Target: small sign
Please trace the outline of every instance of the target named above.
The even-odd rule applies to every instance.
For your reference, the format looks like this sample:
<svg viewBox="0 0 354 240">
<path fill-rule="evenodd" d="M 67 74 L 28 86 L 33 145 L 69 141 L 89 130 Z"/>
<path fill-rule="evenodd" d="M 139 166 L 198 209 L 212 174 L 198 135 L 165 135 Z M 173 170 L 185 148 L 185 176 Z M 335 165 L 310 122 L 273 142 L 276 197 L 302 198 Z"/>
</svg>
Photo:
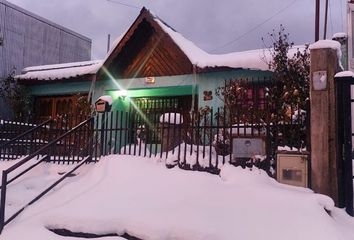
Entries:
<svg viewBox="0 0 354 240">
<path fill-rule="evenodd" d="M 327 89 L 327 72 L 325 71 L 317 71 L 313 73 L 313 77 L 312 81 L 313 85 L 313 90 L 319 91 L 323 90 L 322 91 Z"/>
<path fill-rule="evenodd" d="M 204 96 L 204 101 L 209 101 L 213 99 L 212 92 L 213 91 L 205 91 L 203 92 Z"/>
<path fill-rule="evenodd" d="M 145 83 L 148 84 L 155 84 L 155 78 L 153 77 L 146 77 L 145 79 Z"/>
</svg>

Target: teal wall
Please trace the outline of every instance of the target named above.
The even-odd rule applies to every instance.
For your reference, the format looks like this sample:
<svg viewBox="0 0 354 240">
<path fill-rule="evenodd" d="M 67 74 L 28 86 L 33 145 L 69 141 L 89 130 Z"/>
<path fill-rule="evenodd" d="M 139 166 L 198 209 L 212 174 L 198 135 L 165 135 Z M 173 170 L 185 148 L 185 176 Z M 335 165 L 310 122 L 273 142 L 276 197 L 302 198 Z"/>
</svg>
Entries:
<svg viewBox="0 0 354 240">
<path fill-rule="evenodd" d="M 252 81 L 256 82 L 265 78 L 271 77 L 271 72 L 255 70 L 250 70 L 240 69 L 238 70 L 206 73 L 197 75 L 198 89 L 198 99 L 199 107 L 209 106 L 212 107 L 219 107 L 223 106 L 223 102 L 215 93 L 216 89 L 221 86 L 224 86 L 226 79 L 226 81 L 237 78 L 248 79 L 251 83 Z M 213 96 L 212 100 L 204 101 L 204 91 L 212 91 L 212 96 Z"/>
<path fill-rule="evenodd" d="M 130 97 L 174 96 L 193 95 L 198 96 L 198 107 L 210 106 L 211 107 L 218 107 L 223 106 L 223 102 L 215 95 L 215 91 L 219 86 L 223 86 L 226 80 L 241 78 L 255 79 L 256 80 L 271 76 L 270 72 L 254 70 L 248 70 L 240 69 L 238 70 L 222 71 L 218 72 L 173 76 L 155 77 L 155 84 L 145 84 L 145 78 L 106 80 L 96 81 L 92 101 L 95 102 L 101 95 L 111 95 L 114 100 L 112 110 L 120 110 L 127 111 L 130 105 Z M 33 96 L 69 95 L 68 94 L 88 92 L 90 89 L 91 81 L 80 81 L 76 82 L 69 82 L 53 83 L 34 85 L 29 88 Z M 111 133 L 107 135 L 112 147 L 116 145 L 118 147 L 127 144 L 125 133 L 120 133 L 116 136 Z M 203 91 L 212 91 L 213 99 L 208 101 L 204 101 Z M 123 98 L 119 96 L 122 90 L 127 90 L 127 96 Z M 106 118 L 105 121 L 110 127 L 111 123 L 110 118 Z M 125 118 L 123 118 L 123 127 L 126 123 Z M 122 142 L 118 143 L 117 139 L 122 138 Z M 101 127 L 101 118 L 97 124 Z"/>
<path fill-rule="evenodd" d="M 224 81 L 237 78 L 245 78 L 258 80 L 271 76 L 271 72 L 255 70 L 235 69 L 235 70 L 215 72 L 173 76 L 155 77 L 155 84 L 145 84 L 145 78 L 125 79 L 109 79 L 97 81 L 95 85 L 95 91 L 93 97 L 93 102 L 103 95 L 110 95 L 114 98 L 113 111 L 118 109 L 125 110 L 129 105 L 129 97 L 173 96 L 194 95 L 198 96 L 198 107 L 210 106 L 215 107 L 222 106 L 223 102 L 215 95 L 215 90 L 220 86 L 224 86 Z M 91 85 L 91 81 L 80 81 L 76 82 L 66 82 L 42 84 L 29 86 L 33 96 L 49 96 L 88 92 Z M 204 101 L 203 91 L 212 91 L 213 99 L 208 101 Z M 128 96 L 124 98 L 119 97 L 120 90 L 127 90 Z"/>
<path fill-rule="evenodd" d="M 33 96 L 46 96 L 63 95 L 67 95 L 75 93 L 84 93 L 89 91 L 91 85 L 91 81 L 82 81 L 78 82 L 65 82 L 55 83 L 41 84 L 28 86 L 30 91 Z"/>
<path fill-rule="evenodd" d="M 126 109 L 129 105 L 129 97 L 140 97 L 163 96 L 171 96 L 194 95 L 198 95 L 198 107 L 210 106 L 215 107 L 223 106 L 223 102 L 215 95 L 215 91 L 219 86 L 223 86 L 226 79 L 227 80 L 238 78 L 248 78 L 250 81 L 267 78 L 271 77 L 271 72 L 265 71 L 253 70 L 238 69 L 234 70 L 208 73 L 202 73 L 194 75 L 185 75 L 173 76 L 155 77 L 155 84 L 145 84 L 145 78 L 127 79 L 110 79 L 102 81 L 98 81 L 95 88 L 94 101 L 100 96 L 105 95 L 111 95 L 114 100 L 113 109 Z M 203 91 L 212 91 L 213 99 L 208 101 L 204 101 Z M 127 90 L 127 97 L 123 98 L 119 97 L 121 90 Z"/>
</svg>

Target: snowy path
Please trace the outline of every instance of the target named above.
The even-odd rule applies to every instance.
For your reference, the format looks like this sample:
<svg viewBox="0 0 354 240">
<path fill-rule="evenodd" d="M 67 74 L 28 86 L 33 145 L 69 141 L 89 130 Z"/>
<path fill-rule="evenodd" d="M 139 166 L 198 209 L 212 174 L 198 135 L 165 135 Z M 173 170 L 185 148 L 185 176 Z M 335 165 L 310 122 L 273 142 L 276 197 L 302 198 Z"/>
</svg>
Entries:
<svg viewBox="0 0 354 240">
<path fill-rule="evenodd" d="M 31 170 L 27 173 L 8 185 L 7 189 L 6 200 L 6 208 L 5 217 L 6 219 L 11 216 L 16 212 L 23 207 L 32 200 L 39 194 L 57 180 L 59 179 L 62 174 L 73 168 L 74 165 L 60 165 L 47 163 L 43 163 Z M 4 161 L 0 161 L 0 180 L 2 176 L 2 171 L 10 167 L 19 161 L 20 160 Z M 21 171 L 25 169 L 29 166 L 35 163 L 36 159 L 33 159 L 28 162 L 13 172 L 8 175 L 8 180 L 14 176 Z M 52 190 L 55 191 L 63 185 L 60 185 Z M 88 167 L 84 167 L 86 170 L 81 169 L 82 173 L 86 171 Z"/>
<path fill-rule="evenodd" d="M 334 209 L 331 217 L 324 210 L 324 206 L 331 209 L 332 201 L 327 197 L 313 193 L 307 189 L 291 187 L 279 184 L 259 170 L 250 171 L 228 166 L 223 167 L 220 176 L 177 169 L 166 169 L 164 165 L 136 157 L 128 156 L 108 156 L 92 167 L 87 173 L 41 200 L 22 214 L 12 223 L 5 228 L 2 237 L 7 240 L 32 239 L 60 240 L 67 238 L 51 233 L 48 229 L 66 229 L 72 231 L 98 234 L 127 233 L 145 240 L 191 239 L 196 240 L 232 240 L 236 239 L 251 240 L 263 239 L 282 240 L 314 239 L 329 240 L 354 240 L 354 220 L 338 209 Z"/>
</svg>

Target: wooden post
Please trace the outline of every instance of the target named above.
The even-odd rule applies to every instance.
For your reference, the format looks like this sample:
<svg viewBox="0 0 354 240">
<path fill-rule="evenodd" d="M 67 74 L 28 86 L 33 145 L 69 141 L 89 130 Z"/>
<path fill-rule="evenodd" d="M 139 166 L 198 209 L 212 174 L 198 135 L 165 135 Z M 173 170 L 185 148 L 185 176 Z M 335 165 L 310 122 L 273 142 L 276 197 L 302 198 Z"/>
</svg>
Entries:
<svg viewBox="0 0 354 240">
<path fill-rule="evenodd" d="M 338 185 L 337 166 L 336 162 L 337 156 L 336 150 L 337 146 L 336 141 L 336 108 L 335 89 L 334 76 L 338 69 L 338 63 L 337 50 L 330 48 L 317 48 L 311 45 L 311 64 L 310 105 L 311 113 L 310 117 L 311 123 L 311 187 L 315 192 L 327 195 L 331 197 L 338 205 Z M 327 84 L 320 85 L 325 82 Z"/>
</svg>

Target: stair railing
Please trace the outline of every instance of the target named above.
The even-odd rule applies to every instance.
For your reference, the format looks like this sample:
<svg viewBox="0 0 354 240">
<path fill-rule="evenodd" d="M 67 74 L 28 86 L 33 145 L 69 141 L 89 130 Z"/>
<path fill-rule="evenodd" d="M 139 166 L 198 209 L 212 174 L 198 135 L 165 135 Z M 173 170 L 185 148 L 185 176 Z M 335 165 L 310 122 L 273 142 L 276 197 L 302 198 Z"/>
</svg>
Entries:
<svg viewBox="0 0 354 240">
<path fill-rule="evenodd" d="M 92 151 L 93 137 L 88 135 L 89 142 L 88 147 L 87 156 L 82 159 L 72 170 L 65 174 L 58 180 L 42 192 L 36 197 L 31 201 L 6 220 L 5 219 L 6 201 L 7 185 L 22 175 L 40 164 L 38 162 L 32 165 L 14 177 L 10 180 L 7 180 L 9 174 L 31 160 L 32 159 L 37 156 L 42 156 L 40 163 L 44 162 L 45 159 L 50 159 L 50 155 L 48 155 L 48 149 L 53 148 L 59 143 L 66 137 L 69 136 L 70 139 L 73 134 L 79 133 L 86 126 L 92 127 L 93 123 L 94 117 L 90 117 L 90 118 L 82 122 L 75 127 L 68 131 L 26 157 L 9 168 L 2 172 L 0 204 L 0 234 L 5 226 L 15 218 L 27 207 L 37 201 L 62 181 L 73 172 L 84 164 L 90 162 L 92 158 Z"/>
<path fill-rule="evenodd" d="M 6 158 L 6 152 L 7 154 L 6 148 L 15 144 L 22 140 L 24 143 L 26 138 L 29 136 L 33 136 L 37 131 L 41 131 L 44 127 L 47 130 L 46 128 L 54 121 L 51 118 L 34 127 L 28 130 L 5 142 L 4 144 L 0 145 L 0 159 L 4 158 L 5 159 L 9 159 L 8 155 Z M 32 150 L 32 144 L 35 146 L 37 145 L 37 142 L 34 142 L 34 143 L 30 143 Z M 31 139 L 29 140 L 36 141 L 37 141 L 37 139 Z M 7 153 L 10 154 L 12 153 Z"/>
</svg>

